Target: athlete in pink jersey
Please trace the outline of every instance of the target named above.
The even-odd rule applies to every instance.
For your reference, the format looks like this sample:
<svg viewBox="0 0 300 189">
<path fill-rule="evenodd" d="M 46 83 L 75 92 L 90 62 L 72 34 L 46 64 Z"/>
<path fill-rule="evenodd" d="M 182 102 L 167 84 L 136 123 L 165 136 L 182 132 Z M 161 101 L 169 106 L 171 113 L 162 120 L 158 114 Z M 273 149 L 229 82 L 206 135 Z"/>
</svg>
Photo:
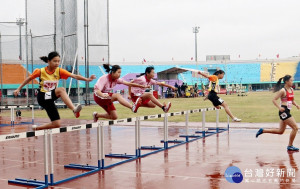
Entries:
<svg viewBox="0 0 300 189">
<path fill-rule="evenodd" d="M 163 111 L 167 113 L 171 107 L 171 103 L 169 102 L 166 104 L 162 104 L 154 97 L 152 93 L 148 92 L 147 91 L 146 93 L 144 88 L 140 88 L 132 87 L 132 89 L 129 85 L 129 97 L 134 103 L 138 102 L 137 106 L 137 110 L 140 106 L 145 107 L 152 108 L 156 107 L 156 105 L 163 109 Z M 167 84 L 153 80 L 155 72 L 154 71 L 154 67 L 150 66 L 152 67 L 147 67 L 145 71 L 145 74 L 133 80 L 132 83 L 149 86 L 154 85 L 158 85 L 168 87 L 174 89 L 172 90 L 176 90 L 176 88 Z"/>
<path fill-rule="evenodd" d="M 299 151 L 299 148 L 293 146 L 293 142 L 298 131 L 298 127 L 296 122 L 294 118 L 290 113 L 292 106 L 293 105 L 297 107 L 297 109 L 300 109 L 300 107 L 294 100 L 294 95 L 292 87 L 293 85 L 293 78 L 289 75 L 287 75 L 281 78 L 280 78 L 274 88 L 274 92 L 280 91 L 276 94 L 276 95 L 273 100 L 274 105 L 279 109 L 280 127 L 279 129 L 266 129 L 260 128 L 256 135 L 256 137 L 264 133 L 279 134 L 283 134 L 285 130 L 287 125 L 289 125 L 292 129 L 290 136 L 289 143 L 287 147 L 288 152 L 289 151 Z M 280 87 L 282 79 L 283 79 L 284 83 L 285 83 L 284 88 L 280 89 Z M 276 101 L 280 98 L 281 98 L 281 102 L 279 106 Z"/>
<path fill-rule="evenodd" d="M 96 103 L 104 109 L 107 113 L 101 114 L 94 112 L 93 115 L 94 122 L 97 122 L 98 118 L 103 118 L 110 119 L 114 120 L 117 119 L 117 113 L 115 107 L 113 103 L 115 101 L 119 101 L 120 104 L 126 107 L 131 109 L 134 113 L 136 113 L 138 107 L 136 102 L 132 105 L 119 94 L 115 93 L 112 93 L 113 88 L 118 84 L 123 84 L 129 86 L 135 87 L 146 88 L 150 86 L 136 84 L 134 83 L 127 82 L 120 78 L 121 72 L 121 68 L 119 65 L 115 65 L 110 68 L 109 64 L 104 64 L 103 66 L 109 74 L 104 75 L 98 79 L 98 80 L 94 87 L 94 99 Z"/>
</svg>

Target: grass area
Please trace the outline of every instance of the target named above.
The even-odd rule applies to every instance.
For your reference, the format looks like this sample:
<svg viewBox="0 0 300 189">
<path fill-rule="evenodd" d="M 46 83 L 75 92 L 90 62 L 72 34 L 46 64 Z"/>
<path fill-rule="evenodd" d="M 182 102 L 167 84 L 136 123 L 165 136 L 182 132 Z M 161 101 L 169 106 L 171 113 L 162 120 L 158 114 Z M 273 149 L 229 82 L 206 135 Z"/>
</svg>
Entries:
<svg viewBox="0 0 300 189">
<path fill-rule="evenodd" d="M 243 122 L 279 122 L 278 112 L 277 108 L 273 105 L 272 100 L 274 93 L 270 92 L 253 92 L 248 94 L 248 96 L 240 97 L 236 95 L 220 95 L 221 98 L 226 101 L 234 115 L 242 119 Z M 186 98 L 164 99 L 160 99 L 161 102 L 168 101 L 172 102 L 172 106 L 170 112 L 209 107 L 213 107 L 210 101 L 203 101 L 202 97 L 198 98 Z M 118 113 L 119 119 L 124 118 L 146 115 L 158 114 L 164 112 L 159 108 L 140 108 L 138 113 L 134 114 L 128 109 L 124 107 L 119 104 L 115 104 Z M 100 113 L 105 111 L 97 105 L 93 105 L 84 107 L 82 108 L 80 119 L 92 119 L 92 113 L 96 111 Z M 59 109 L 59 112 L 62 119 L 75 119 L 72 112 L 68 109 Z M 201 121 L 202 116 L 199 112 L 194 114 L 190 114 L 189 121 L 194 122 Z M 215 111 L 207 112 L 206 121 L 211 122 L 215 121 Z M 180 122 L 185 120 L 185 116 L 177 116 L 173 117 L 169 117 L 169 121 Z M 37 110 L 35 112 L 35 117 L 47 118 L 47 115 L 45 111 Z M 227 117 L 224 111 L 222 109 L 220 116 L 220 122 L 227 122 Z M 300 115 L 300 111 L 293 107 L 291 114 L 297 119 Z M 27 117 L 31 117 L 31 111 L 22 111 L 22 116 Z M 300 91 L 295 91 L 295 100 L 299 99 L 298 102 L 300 105 Z M 7 111 L 1 113 L 0 116 L 8 116 L 11 114 Z"/>
</svg>

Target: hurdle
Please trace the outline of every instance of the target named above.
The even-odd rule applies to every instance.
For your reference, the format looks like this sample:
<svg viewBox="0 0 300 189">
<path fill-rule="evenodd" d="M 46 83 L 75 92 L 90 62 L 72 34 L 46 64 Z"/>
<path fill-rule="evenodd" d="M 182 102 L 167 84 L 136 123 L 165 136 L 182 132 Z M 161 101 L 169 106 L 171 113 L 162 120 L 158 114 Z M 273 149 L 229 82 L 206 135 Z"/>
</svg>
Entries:
<svg viewBox="0 0 300 189">
<path fill-rule="evenodd" d="M 0 126 L 10 126 L 26 124 L 34 124 L 34 105 L 30 105 L 26 106 L 0 106 L 0 109 L 3 110 L 10 110 L 10 124 L 0 124 Z M 15 109 L 21 109 L 24 108 L 22 109 L 31 108 L 32 112 L 32 117 L 31 122 L 22 122 L 22 121 L 19 123 L 15 123 Z"/>
<path fill-rule="evenodd" d="M 156 153 L 166 150 L 206 137 L 223 132 L 229 129 L 229 118 L 228 121 L 227 128 L 219 128 L 219 110 L 215 108 L 207 108 L 203 109 L 190 110 L 178 112 L 144 116 L 133 118 L 129 118 L 111 121 L 100 121 L 96 123 L 71 126 L 40 131 L 33 131 L 29 132 L 4 135 L 0 135 L 0 142 L 3 141 L 18 139 L 44 135 L 44 157 L 45 181 L 36 181 L 38 180 L 16 178 L 15 180 L 9 180 L 8 183 L 19 184 L 21 185 L 34 186 L 38 188 L 43 188 L 59 184 L 97 172 L 138 159 Z M 69 164 L 64 166 L 65 168 L 85 170 L 86 172 L 67 178 L 58 181 L 54 181 L 53 144 L 52 134 L 55 134 L 76 131 L 90 129 L 93 128 L 97 128 L 97 160 L 96 165 Z M 127 123 L 129 122 L 135 122 L 135 142 L 134 146 L 135 154 L 116 154 L 110 153 L 105 155 L 104 148 L 104 127 L 121 123 Z M 163 143 L 163 147 L 147 146 L 141 146 L 141 121 L 151 119 L 156 119 L 159 118 L 164 118 L 163 127 L 163 132 L 164 136 Z M 168 140 L 168 117 L 177 116 L 180 115 L 185 115 L 186 118 L 185 133 L 184 137 L 188 140 L 183 141 L 175 140 Z M 188 122 L 189 114 L 198 112 L 202 112 L 202 135 L 189 135 L 188 126 Z M 205 129 L 205 111 L 217 110 L 216 123 L 216 128 L 212 129 L 214 132 Z M 108 165 L 105 164 L 105 157 L 110 158 L 121 158 L 126 159 L 119 162 Z M 151 152 L 143 154 L 140 152 L 143 150 L 152 150 Z M 50 162 L 50 166 L 48 165 L 48 161 Z"/>
</svg>

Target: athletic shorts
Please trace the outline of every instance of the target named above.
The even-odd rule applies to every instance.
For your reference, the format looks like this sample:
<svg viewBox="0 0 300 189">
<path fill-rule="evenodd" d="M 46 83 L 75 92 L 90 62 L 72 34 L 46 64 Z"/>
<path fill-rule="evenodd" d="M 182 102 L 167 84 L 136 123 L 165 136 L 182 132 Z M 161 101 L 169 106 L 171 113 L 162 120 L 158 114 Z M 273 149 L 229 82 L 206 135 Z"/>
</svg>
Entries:
<svg viewBox="0 0 300 189">
<path fill-rule="evenodd" d="M 96 103 L 100 106 L 101 106 L 109 115 L 111 111 L 116 110 L 116 109 L 112 101 L 110 100 L 112 99 L 104 99 L 97 97 L 94 93 L 94 99 Z M 112 96 L 112 93 L 109 93 L 110 96 Z"/>
<path fill-rule="evenodd" d="M 140 105 L 144 105 L 147 106 L 147 104 L 152 100 L 149 98 L 145 99 L 142 99 L 142 104 Z M 135 96 L 132 92 L 131 94 L 131 98 L 134 103 L 135 103 L 137 99 L 139 96 Z"/>
<path fill-rule="evenodd" d="M 280 119 L 284 121 L 285 120 L 286 120 L 291 117 L 293 116 L 290 114 L 290 109 L 287 108 L 287 106 L 280 106 L 283 107 L 285 109 L 284 112 L 280 112 L 279 110 L 279 115 Z"/>
<path fill-rule="evenodd" d="M 50 99 L 50 94 L 47 94 L 44 92 L 39 91 L 37 95 L 37 100 L 39 105 L 44 109 L 45 109 L 51 121 L 55 121 L 60 119 L 60 117 L 57 108 L 55 104 L 55 100 L 59 99 L 58 98 L 55 94 L 55 90 L 52 90 L 51 93 L 51 97 Z M 49 99 L 45 99 L 45 96 L 49 96 Z"/>
<path fill-rule="evenodd" d="M 225 101 L 223 100 L 219 97 L 218 97 L 216 92 L 212 91 L 210 91 L 208 95 L 208 99 L 212 102 L 215 107 L 219 106 L 220 105 Z"/>
</svg>

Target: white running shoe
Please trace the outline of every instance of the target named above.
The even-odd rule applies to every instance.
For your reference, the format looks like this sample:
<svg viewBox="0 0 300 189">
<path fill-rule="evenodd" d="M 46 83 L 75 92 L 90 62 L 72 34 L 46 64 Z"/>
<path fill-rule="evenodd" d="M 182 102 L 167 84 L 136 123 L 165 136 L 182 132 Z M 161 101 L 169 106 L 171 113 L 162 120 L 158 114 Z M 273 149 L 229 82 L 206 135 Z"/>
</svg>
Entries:
<svg viewBox="0 0 300 189">
<path fill-rule="evenodd" d="M 140 106 L 141 102 L 139 101 L 141 101 L 141 97 L 138 97 L 136 101 L 132 106 L 132 110 L 135 114 Z"/>
<path fill-rule="evenodd" d="M 232 121 L 237 122 L 241 122 L 241 119 L 240 119 L 236 117 L 232 119 Z"/>
<path fill-rule="evenodd" d="M 83 107 L 79 104 L 77 104 L 73 111 L 74 114 L 76 118 L 80 117 L 80 112 L 82 108 Z"/>
<path fill-rule="evenodd" d="M 97 112 L 93 112 L 93 118 L 94 122 L 97 122 L 98 121 Z"/>
<path fill-rule="evenodd" d="M 32 125 L 32 130 L 35 131 L 36 131 L 36 130 L 38 126 L 36 125 Z"/>
<path fill-rule="evenodd" d="M 164 106 L 164 111 L 166 114 L 169 110 L 171 106 L 171 102 L 168 102 L 167 105 Z"/>
</svg>

